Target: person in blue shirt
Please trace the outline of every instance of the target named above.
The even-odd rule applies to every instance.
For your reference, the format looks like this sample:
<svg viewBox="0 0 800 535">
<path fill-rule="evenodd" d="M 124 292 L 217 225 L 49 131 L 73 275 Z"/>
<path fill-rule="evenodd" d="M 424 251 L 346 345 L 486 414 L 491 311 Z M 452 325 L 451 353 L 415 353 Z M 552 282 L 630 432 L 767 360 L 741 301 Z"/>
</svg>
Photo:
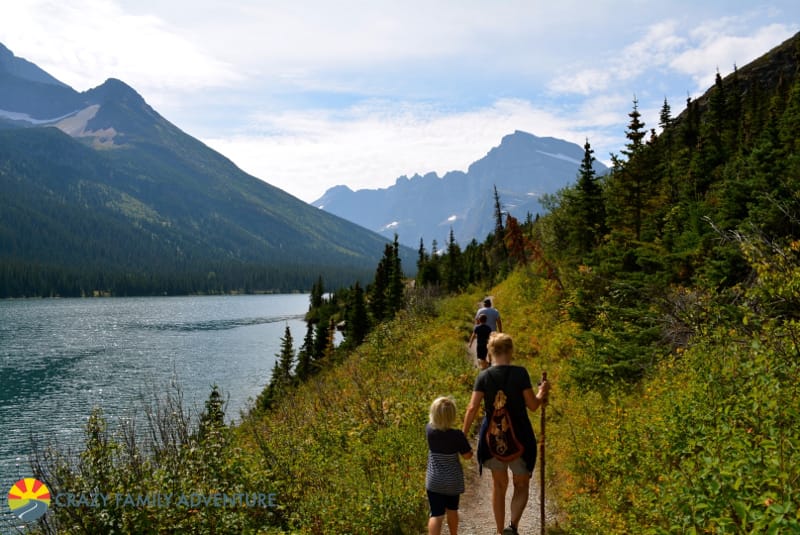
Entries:
<svg viewBox="0 0 800 535">
<path fill-rule="evenodd" d="M 502 332 L 502 323 L 499 311 L 493 307 L 491 299 L 486 298 L 483 303 L 483 307 L 478 310 L 475 317 L 476 323 L 482 314 L 487 315 L 487 325 L 491 328 L 493 332 Z"/>
</svg>

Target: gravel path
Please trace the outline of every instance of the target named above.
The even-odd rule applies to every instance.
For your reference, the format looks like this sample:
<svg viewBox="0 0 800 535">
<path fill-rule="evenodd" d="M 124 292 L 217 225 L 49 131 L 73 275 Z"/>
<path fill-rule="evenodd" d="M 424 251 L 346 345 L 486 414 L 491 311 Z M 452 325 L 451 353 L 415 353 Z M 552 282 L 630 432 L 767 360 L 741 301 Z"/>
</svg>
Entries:
<svg viewBox="0 0 800 535">
<path fill-rule="evenodd" d="M 471 460 L 468 465 L 466 476 L 466 491 L 461 497 L 459 509 L 459 535 L 491 535 L 495 533 L 495 524 L 491 502 L 492 480 L 490 471 L 484 471 L 483 475 L 478 475 L 477 461 Z M 529 500 L 528 504 L 523 514 L 518 530 L 521 535 L 536 535 L 540 534 L 539 505 L 539 494 L 538 469 L 531 481 Z M 509 480 L 509 486 L 506 496 L 506 520 L 510 518 L 510 503 L 513 490 L 513 482 Z M 445 527 L 442 533 L 449 534 L 449 530 Z"/>
</svg>

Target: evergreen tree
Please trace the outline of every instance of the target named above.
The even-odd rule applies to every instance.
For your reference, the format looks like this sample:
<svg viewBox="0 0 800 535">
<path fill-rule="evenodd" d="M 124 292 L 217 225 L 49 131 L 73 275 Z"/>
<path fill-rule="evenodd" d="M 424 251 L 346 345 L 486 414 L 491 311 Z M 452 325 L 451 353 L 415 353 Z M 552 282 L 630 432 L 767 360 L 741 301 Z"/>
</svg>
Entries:
<svg viewBox="0 0 800 535">
<path fill-rule="evenodd" d="M 225 428 L 224 415 L 224 400 L 218 386 L 214 383 L 211 393 L 205 403 L 205 411 L 200 415 L 199 428 L 199 434 L 201 439 L 208 438 L 215 433 L 219 433 L 221 429 Z"/>
<path fill-rule="evenodd" d="M 323 279 L 321 275 L 320 275 L 317 280 L 312 286 L 310 297 L 310 304 L 312 309 L 316 309 L 321 307 L 323 303 L 323 297 L 325 292 L 324 287 Z"/>
<path fill-rule="evenodd" d="M 705 119 L 701 126 L 700 134 L 700 152 L 698 161 L 701 165 L 700 174 L 705 177 L 722 162 L 725 157 L 722 136 L 728 122 L 726 106 L 727 97 L 721 75 L 717 69 L 714 86 L 710 92 Z"/>
<path fill-rule="evenodd" d="M 288 388 L 293 385 L 294 381 L 293 368 L 294 367 L 295 355 L 293 344 L 293 340 L 289 326 L 286 324 L 284 335 L 281 339 L 281 351 L 275 355 L 276 359 L 272 369 L 271 376 L 268 384 L 259 396 L 256 403 L 259 408 L 264 409 L 271 407 L 275 399 L 287 391 Z"/>
<path fill-rule="evenodd" d="M 504 237 L 503 214 L 502 208 L 498 191 L 496 185 L 493 188 L 494 209 L 495 227 L 494 234 L 496 239 L 502 241 Z"/>
<path fill-rule="evenodd" d="M 336 323 L 332 316 L 328 321 L 328 326 L 326 334 L 327 342 L 325 348 L 324 356 L 326 360 L 330 361 L 334 351 L 335 347 Z"/>
<path fill-rule="evenodd" d="M 346 338 L 349 346 L 354 347 L 362 343 L 369 331 L 369 319 L 367 311 L 364 293 L 358 281 L 354 285 L 351 297 L 346 320 Z"/>
<path fill-rule="evenodd" d="M 328 340 L 329 336 L 328 329 L 328 319 L 324 318 L 316 323 L 314 330 L 314 339 L 312 357 L 313 357 L 312 362 L 315 368 L 319 369 L 321 360 L 322 361 L 328 353 Z"/>
<path fill-rule="evenodd" d="M 298 353 L 297 360 L 297 364 L 295 374 L 299 381 L 304 381 L 312 374 L 312 362 L 314 346 L 314 326 L 312 322 L 307 322 L 306 334 L 302 345 Z"/>
<path fill-rule="evenodd" d="M 384 254 L 376 267 L 375 276 L 372 284 L 369 289 L 369 310 L 372 316 L 374 323 L 379 323 L 388 317 L 387 300 L 387 292 L 391 275 L 391 260 L 393 252 L 392 245 L 387 244 L 384 249 Z"/>
<path fill-rule="evenodd" d="M 418 273 L 422 271 L 429 259 L 426 251 L 424 246 L 424 242 L 423 238 L 420 238 L 420 243 L 418 251 L 418 256 L 417 265 Z"/>
<path fill-rule="evenodd" d="M 203 468 L 210 484 L 223 485 L 225 480 L 225 464 L 226 460 L 224 454 L 230 440 L 230 431 L 225 423 L 224 400 L 216 383 L 205 403 L 205 410 L 200 416 L 198 434 L 200 445 L 199 451 Z"/>
<path fill-rule="evenodd" d="M 390 267 L 389 276 L 389 283 L 387 289 L 387 312 L 390 319 L 404 306 L 404 276 L 402 268 L 399 250 L 399 242 L 397 234 L 395 234 L 388 261 Z"/>
<path fill-rule="evenodd" d="M 295 360 L 295 355 L 290 327 L 286 324 L 284 335 L 281 339 L 281 349 L 279 354 L 277 355 L 279 364 L 279 375 L 278 379 L 281 385 L 288 386 L 293 382 L 293 371 Z"/>
<path fill-rule="evenodd" d="M 482 263 L 484 255 L 482 246 L 478 244 L 477 240 L 473 238 L 464 250 L 464 259 L 463 263 L 465 267 L 466 275 L 466 284 L 472 284 L 483 280 Z"/>
<path fill-rule="evenodd" d="M 674 169 L 675 165 L 673 157 L 673 149 L 675 142 L 674 128 L 673 127 L 675 121 L 671 114 L 671 108 L 665 96 L 659 117 L 659 125 L 662 130 L 660 138 L 660 142 L 662 148 L 660 160 L 660 171 L 667 189 L 666 190 L 667 202 L 671 205 L 678 201 L 679 193 L 678 176 Z"/>
<path fill-rule="evenodd" d="M 641 114 L 638 110 L 638 100 L 634 95 L 633 104 L 633 110 L 628 114 L 630 120 L 626 134 L 627 140 L 626 149 L 621 152 L 628 157 L 629 161 L 645 147 L 643 141 L 646 134 L 645 123 L 641 121 Z"/>
<path fill-rule="evenodd" d="M 418 257 L 417 268 L 418 268 L 416 282 L 421 287 L 429 287 L 438 285 L 440 281 L 440 277 L 438 267 L 438 258 L 436 250 L 436 240 L 433 241 L 433 247 L 434 251 L 432 256 L 429 256 L 425 250 L 423 240 L 420 238 L 420 245 Z"/>
<path fill-rule="evenodd" d="M 664 134 L 668 132 L 674 121 L 671 115 L 671 108 L 666 97 L 665 96 L 663 103 L 659 116 L 659 126 Z"/>
<path fill-rule="evenodd" d="M 504 274 L 507 269 L 507 263 L 508 253 L 505 244 L 505 232 L 503 224 L 503 211 L 499 195 L 495 184 L 493 192 L 494 200 L 494 206 L 495 228 L 491 241 L 492 261 L 492 275 L 499 273 Z"/>
<path fill-rule="evenodd" d="M 378 323 L 386 319 L 391 319 L 404 304 L 404 279 L 399 252 L 399 242 L 396 234 L 393 243 L 385 245 L 384 254 L 376 269 L 375 278 L 369 292 L 369 309 L 374 321 Z"/>
<path fill-rule="evenodd" d="M 602 189 L 593 166 L 595 160 L 591 146 L 587 138 L 584 147 L 584 156 L 579 171 L 578 180 L 572 202 L 572 207 L 574 222 L 571 226 L 571 231 L 569 235 L 570 242 L 576 245 L 578 250 L 582 254 L 587 252 L 598 243 L 599 239 L 605 232 L 605 211 Z"/>
<path fill-rule="evenodd" d="M 461 252 L 460 248 L 454 237 L 454 232 L 451 227 L 450 231 L 446 259 L 445 257 L 446 275 L 446 287 L 448 292 L 456 292 L 464 285 Z"/>
<path fill-rule="evenodd" d="M 652 185 L 648 183 L 648 177 L 652 170 L 642 161 L 641 156 L 646 146 L 643 141 L 646 134 L 645 125 L 641 120 L 637 99 L 634 97 L 632 111 L 628 114 L 631 119 L 626 132 L 627 144 L 622 153 L 627 157 L 627 161 L 623 161 L 613 158 L 614 166 L 610 179 L 609 196 L 609 215 L 613 224 L 620 230 L 624 230 L 633 234 L 634 239 L 640 240 L 645 206 L 647 197 L 651 192 L 647 189 Z"/>
</svg>

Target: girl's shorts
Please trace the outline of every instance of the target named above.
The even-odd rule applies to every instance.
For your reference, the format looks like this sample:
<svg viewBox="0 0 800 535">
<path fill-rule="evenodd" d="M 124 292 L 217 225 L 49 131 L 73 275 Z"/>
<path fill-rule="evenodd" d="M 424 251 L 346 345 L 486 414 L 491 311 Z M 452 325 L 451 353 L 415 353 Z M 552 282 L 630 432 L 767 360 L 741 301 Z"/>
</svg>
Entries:
<svg viewBox="0 0 800 535">
<path fill-rule="evenodd" d="M 459 506 L 459 501 L 460 495 L 448 495 L 437 493 L 438 492 L 427 491 L 430 508 L 430 517 L 436 517 L 445 515 L 446 510 L 453 510 L 457 511 Z"/>
</svg>

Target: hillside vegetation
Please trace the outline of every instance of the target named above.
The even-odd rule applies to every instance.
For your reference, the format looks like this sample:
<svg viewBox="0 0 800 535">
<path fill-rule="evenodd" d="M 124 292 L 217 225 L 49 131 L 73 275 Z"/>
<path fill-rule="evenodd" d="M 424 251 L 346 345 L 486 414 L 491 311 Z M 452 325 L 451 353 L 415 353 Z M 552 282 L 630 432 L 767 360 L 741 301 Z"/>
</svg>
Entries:
<svg viewBox="0 0 800 535">
<path fill-rule="evenodd" d="M 96 439 L 97 429 L 90 426 L 83 466 L 39 471 L 52 488 L 156 488 L 168 484 L 209 492 L 230 489 L 267 489 L 279 498 L 277 508 L 193 511 L 114 509 L 104 514 L 116 524 L 166 532 L 179 520 L 197 533 L 242 532 L 418 534 L 426 524 L 424 426 L 430 401 L 440 394 L 454 395 L 462 413 L 477 371 L 467 360 L 464 347 L 478 301 L 491 292 L 503 315 L 503 327 L 515 340 L 517 360 L 537 378 L 544 369 L 554 384 L 548 411 L 547 479 L 558 513 L 549 533 L 800 533 L 800 133 L 799 37 L 794 38 L 763 58 L 726 78 L 674 119 L 665 101 L 659 133 L 646 131 L 634 102 L 626 147 L 609 176 L 595 177 L 589 141 L 577 183 L 550 198 L 550 214 L 523 222 L 502 215 L 501 199 L 495 197 L 497 226 L 483 243 L 471 242 L 463 251 L 452 238 L 444 255 L 430 254 L 420 245 L 416 285 L 407 287 L 398 307 L 399 261 L 388 245 L 373 282 L 363 290 L 357 285 L 324 298 L 320 282 L 312 295 L 308 334 L 296 356 L 288 331 L 274 377 L 244 422 L 233 430 L 221 424 L 212 397 L 197 429 L 161 448 L 156 440 L 155 456 L 137 464 L 126 442 Z M 345 342 L 336 350 L 330 344 L 332 326 L 345 319 Z M 58 517 L 66 533 L 87 532 L 66 515 Z"/>
</svg>

